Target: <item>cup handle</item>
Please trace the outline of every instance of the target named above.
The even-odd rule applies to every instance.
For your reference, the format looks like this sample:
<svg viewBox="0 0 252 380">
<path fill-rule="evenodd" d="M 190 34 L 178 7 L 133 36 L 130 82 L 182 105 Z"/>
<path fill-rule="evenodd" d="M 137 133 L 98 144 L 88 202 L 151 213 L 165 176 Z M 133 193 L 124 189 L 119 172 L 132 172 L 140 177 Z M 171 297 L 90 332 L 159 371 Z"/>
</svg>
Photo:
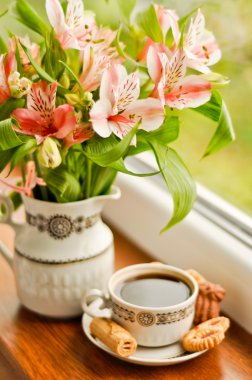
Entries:
<svg viewBox="0 0 252 380">
<path fill-rule="evenodd" d="M 82 307 L 85 313 L 92 317 L 108 318 L 108 319 L 112 318 L 112 309 L 106 307 L 108 302 L 110 299 L 108 295 L 107 295 L 102 291 L 98 289 L 92 289 L 88 291 L 87 291 L 85 295 L 82 303 Z"/>
</svg>

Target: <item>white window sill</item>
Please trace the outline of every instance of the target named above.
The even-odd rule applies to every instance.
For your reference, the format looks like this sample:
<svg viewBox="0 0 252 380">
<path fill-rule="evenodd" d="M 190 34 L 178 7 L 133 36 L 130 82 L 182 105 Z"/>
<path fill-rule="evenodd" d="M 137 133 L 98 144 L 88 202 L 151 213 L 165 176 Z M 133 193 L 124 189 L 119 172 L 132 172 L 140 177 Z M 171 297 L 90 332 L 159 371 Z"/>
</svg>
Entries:
<svg viewBox="0 0 252 380">
<path fill-rule="evenodd" d="M 252 253 L 249 247 L 217 225 L 212 222 L 195 210 L 190 213 L 185 220 L 167 232 L 160 235 L 159 231 L 167 222 L 172 209 L 172 204 L 167 191 L 151 180 L 151 177 L 139 178 L 119 174 L 117 182 L 122 191 L 122 198 L 116 202 L 111 202 L 106 206 L 104 215 L 111 223 L 150 255 L 168 264 L 178 266 L 182 268 L 194 268 L 211 281 L 219 283 L 226 289 L 227 293 L 222 305 L 223 310 L 247 330 L 252 333 L 252 322 L 251 318 L 252 312 L 251 294 L 252 284 Z"/>
</svg>

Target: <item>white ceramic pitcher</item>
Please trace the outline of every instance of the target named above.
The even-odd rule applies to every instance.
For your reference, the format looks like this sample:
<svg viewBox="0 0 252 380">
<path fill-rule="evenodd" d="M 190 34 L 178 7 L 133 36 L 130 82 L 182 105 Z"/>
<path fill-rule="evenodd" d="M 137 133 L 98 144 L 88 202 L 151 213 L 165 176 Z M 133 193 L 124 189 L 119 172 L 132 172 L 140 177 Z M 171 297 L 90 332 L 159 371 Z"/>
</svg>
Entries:
<svg viewBox="0 0 252 380">
<path fill-rule="evenodd" d="M 119 199 L 121 190 L 114 186 L 108 195 L 100 196 L 81 201 L 61 204 L 42 201 L 23 196 L 23 200 L 27 221 L 23 224 L 18 224 L 12 220 L 13 205 L 11 201 L 6 195 L 0 195 L 0 204 L 4 205 L 6 212 L 0 222 L 10 224 L 16 232 L 14 256 L 0 241 L 0 251 L 14 270 L 18 296 L 22 304 L 29 309 L 44 315 L 54 317 L 72 317 L 82 314 L 81 299 L 84 293 L 90 288 L 99 288 L 105 290 L 114 268 L 114 257 L 113 236 L 111 231 L 103 222 L 101 218 L 101 212 L 106 201 L 110 199 Z"/>
</svg>

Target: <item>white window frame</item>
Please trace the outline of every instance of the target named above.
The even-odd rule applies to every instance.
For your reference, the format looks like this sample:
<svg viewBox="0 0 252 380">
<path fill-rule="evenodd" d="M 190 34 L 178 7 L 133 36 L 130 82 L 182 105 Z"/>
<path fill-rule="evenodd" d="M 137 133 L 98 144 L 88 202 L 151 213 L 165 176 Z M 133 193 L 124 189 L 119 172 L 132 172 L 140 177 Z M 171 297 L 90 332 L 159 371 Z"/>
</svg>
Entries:
<svg viewBox="0 0 252 380">
<path fill-rule="evenodd" d="M 178 266 L 182 268 L 193 268 L 199 271 L 208 279 L 225 287 L 227 294 L 222 305 L 223 310 L 252 334 L 252 259 L 250 230 L 251 226 L 251 219 L 223 200 L 202 187 L 197 186 L 201 197 L 205 191 L 207 202 L 204 213 L 200 201 L 183 221 L 168 231 L 160 235 L 160 230 L 167 222 L 172 210 L 172 202 L 168 192 L 158 179 L 151 177 L 140 178 L 118 174 L 117 183 L 123 192 L 120 200 L 116 202 L 111 202 L 106 206 L 104 214 L 106 219 L 151 256 L 168 264 Z M 147 168 L 153 167 L 153 163 L 147 153 L 130 161 L 130 169 L 138 173 L 146 165 L 146 171 L 151 171 Z M 217 205 L 224 207 L 225 214 L 229 213 L 233 217 L 225 224 L 224 216 L 220 217 L 216 212 Z M 211 202 L 214 206 L 215 210 L 208 207 Z M 233 223 L 235 216 L 237 224 Z M 217 217 L 215 222 L 213 216 Z"/>
</svg>

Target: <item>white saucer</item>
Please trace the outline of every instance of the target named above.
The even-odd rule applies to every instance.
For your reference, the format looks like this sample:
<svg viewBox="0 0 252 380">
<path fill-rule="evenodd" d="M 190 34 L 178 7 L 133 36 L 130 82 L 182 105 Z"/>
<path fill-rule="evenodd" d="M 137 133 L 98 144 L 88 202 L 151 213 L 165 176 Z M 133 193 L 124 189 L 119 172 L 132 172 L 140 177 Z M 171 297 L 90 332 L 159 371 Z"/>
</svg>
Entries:
<svg viewBox="0 0 252 380">
<path fill-rule="evenodd" d="M 136 351 L 133 355 L 126 358 L 120 356 L 115 353 L 98 339 L 92 336 L 89 328 L 92 318 L 86 314 L 83 314 L 82 321 L 82 327 L 87 338 L 95 345 L 111 355 L 121 360 L 141 365 L 150 366 L 157 366 L 172 365 L 184 362 L 190 360 L 199 356 L 208 350 L 193 353 L 185 352 L 182 346 L 179 342 L 168 346 L 153 348 L 141 347 L 139 346 Z"/>
</svg>

